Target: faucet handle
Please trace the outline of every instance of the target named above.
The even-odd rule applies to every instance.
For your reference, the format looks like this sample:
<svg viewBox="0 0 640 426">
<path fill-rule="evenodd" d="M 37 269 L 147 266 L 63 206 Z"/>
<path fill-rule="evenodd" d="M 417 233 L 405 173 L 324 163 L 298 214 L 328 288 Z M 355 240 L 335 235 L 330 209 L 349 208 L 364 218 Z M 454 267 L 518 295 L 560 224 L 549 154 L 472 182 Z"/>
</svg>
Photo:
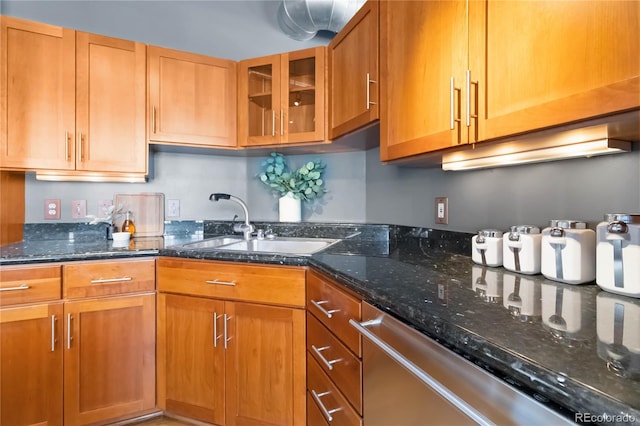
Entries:
<svg viewBox="0 0 640 426">
<path fill-rule="evenodd" d="M 257 232 L 257 236 L 256 234 L 257 239 L 262 240 L 265 238 L 265 231 L 262 229 L 258 229 Z"/>
<path fill-rule="evenodd" d="M 265 237 L 268 239 L 275 239 L 276 235 L 272 230 L 271 227 L 267 227 L 264 237 Z"/>
</svg>

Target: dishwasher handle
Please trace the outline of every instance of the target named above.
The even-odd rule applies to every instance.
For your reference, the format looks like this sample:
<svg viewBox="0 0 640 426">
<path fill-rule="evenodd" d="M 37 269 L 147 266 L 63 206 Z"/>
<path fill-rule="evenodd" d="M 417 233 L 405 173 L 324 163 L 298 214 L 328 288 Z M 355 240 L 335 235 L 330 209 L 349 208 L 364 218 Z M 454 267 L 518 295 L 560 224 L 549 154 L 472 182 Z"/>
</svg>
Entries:
<svg viewBox="0 0 640 426">
<path fill-rule="evenodd" d="M 369 326 L 379 325 L 383 319 L 379 318 L 372 320 L 359 323 L 351 318 L 348 323 L 357 330 L 362 336 L 366 338 L 386 354 L 426 385 L 448 401 L 470 418 L 477 423 L 484 426 L 495 426 L 495 424 L 465 401 L 405 357 L 398 351 L 367 328 Z"/>
</svg>

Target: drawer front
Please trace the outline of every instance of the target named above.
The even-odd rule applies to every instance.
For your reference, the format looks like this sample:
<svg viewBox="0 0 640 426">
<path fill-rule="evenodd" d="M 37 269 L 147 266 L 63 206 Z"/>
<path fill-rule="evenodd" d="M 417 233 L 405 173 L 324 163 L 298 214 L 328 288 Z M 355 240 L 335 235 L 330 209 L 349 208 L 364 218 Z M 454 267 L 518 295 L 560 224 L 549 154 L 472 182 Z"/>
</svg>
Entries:
<svg viewBox="0 0 640 426">
<path fill-rule="evenodd" d="M 4 267 L 0 268 L 0 306 L 5 306 L 19 304 L 40 302 L 57 300 L 61 298 L 61 265 L 54 266 L 22 266 Z"/>
<path fill-rule="evenodd" d="M 331 426 L 326 420 L 319 407 L 315 402 L 311 393 L 307 391 L 307 426 Z"/>
<path fill-rule="evenodd" d="M 309 359 L 307 380 L 308 386 L 308 404 L 311 405 L 309 411 L 319 410 L 321 415 L 327 422 L 333 426 L 351 426 L 362 425 L 362 419 L 351 406 L 333 383 L 324 373 L 319 365 L 313 359 Z M 315 404 L 315 408 L 310 404 Z M 328 416 L 332 416 L 330 420 Z"/>
<path fill-rule="evenodd" d="M 361 321 L 361 307 L 360 300 L 353 296 L 339 289 L 338 284 L 333 283 L 333 281 L 313 271 L 310 271 L 307 284 L 307 309 L 341 340 L 348 348 L 360 358 L 362 353 L 361 344 L 361 338 L 358 332 L 348 324 L 349 319 L 353 319 L 357 321 Z"/>
<path fill-rule="evenodd" d="M 159 258 L 158 263 L 158 291 L 262 303 L 303 307 L 305 302 L 305 268 L 297 267 L 262 265 L 252 265 L 234 262 L 225 262 L 172 258 Z"/>
<path fill-rule="evenodd" d="M 106 261 L 96 261 L 67 264 L 63 265 L 63 298 L 72 299 L 151 291 L 155 290 L 155 259 L 150 258 L 141 260 L 137 259 L 122 259 Z"/>
<path fill-rule="evenodd" d="M 308 356 L 314 358 L 323 370 L 343 393 L 348 400 L 359 413 L 362 414 L 362 368 L 361 361 L 350 351 L 328 330 L 311 314 L 307 314 L 307 346 Z"/>
</svg>

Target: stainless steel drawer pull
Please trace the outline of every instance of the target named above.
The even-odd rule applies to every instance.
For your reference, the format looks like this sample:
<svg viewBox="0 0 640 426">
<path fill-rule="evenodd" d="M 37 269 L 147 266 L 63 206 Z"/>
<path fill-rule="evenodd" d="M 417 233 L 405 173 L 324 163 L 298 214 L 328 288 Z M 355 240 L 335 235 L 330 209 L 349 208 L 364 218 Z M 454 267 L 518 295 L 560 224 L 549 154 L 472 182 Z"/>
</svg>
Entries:
<svg viewBox="0 0 640 426">
<path fill-rule="evenodd" d="M 0 288 L 0 292 L 7 291 L 26 290 L 30 288 L 30 286 L 29 286 L 25 284 L 19 286 L 13 287 Z"/>
<path fill-rule="evenodd" d="M 228 337 L 228 328 L 227 324 L 229 320 L 231 320 L 232 317 L 226 314 L 223 315 L 224 327 L 224 348 L 227 349 L 228 345 L 228 343 L 231 339 L 231 337 Z"/>
<path fill-rule="evenodd" d="M 110 283 L 127 281 L 131 281 L 133 277 L 122 277 L 120 278 L 99 279 L 90 280 L 92 284 L 95 284 Z"/>
<path fill-rule="evenodd" d="M 332 414 L 336 412 L 343 410 L 341 407 L 329 410 L 321 401 L 321 397 L 325 396 L 330 394 L 331 392 L 327 391 L 327 392 L 318 393 L 314 390 L 311 390 L 312 396 L 320 408 L 323 414 L 329 423 L 333 421 Z"/>
<path fill-rule="evenodd" d="M 220 316 L 219 317 L 215 311 L 213 314 L 213 321 L 214 319 L 213 328 L 213 344 L 214 348 L 217 347 L 217 342 L 219 337 L 217 330 L 217 323 Z"/>
<path fill-rule="evenodd" d="M 380 338 L 366 327 L 380 324 L 381 318 L 360 323 L 352 319 L 349 320 L 349 324 L 357 330 L 364 337 L 370 341 L 392 359 L 412 374 L 427 386 L 436 392 L 477 423 L 484 426 L 495 425 L 489 419 L 447 388 L 408 359 L 386 342 Z"/>
<path fill-rule="evenodd" d="M 371 80 L 370 75 L 370 73 L 366 73 L 366 109 L 369 110 L 371 105 L 375 105 L 377 103 L 370 100 L 370 84 L 374 84 L 378 82 L 374 80 Z"/>
<path fill-rule="evenodd" d="M 56 320 L 55 315 L 51 315 L 51 352 L 54 352 L 55 350 L 55 322 Z"/>
<path fill-rule="evenodd" d="M 319 348 L 318 349 L 315 345 L 311 345 L 312 350 L 315 352 L 322 362 L 326 365 L 329 370 L 333 370 L 333 364 L 337 363 L 343 360 L 341 358 L 333 360 L 328 360 L 323 356 L 321 352 L 331 348 L 329 347 L 331 346 L 326 346 Z"/>
<path fill-rule="evenodd" d="M 208 280 L 204 282 L 207 284 L 220 285 L 235 286 L 237 282 L 233 281 L 223 281 L 215 279 L 213 280 Z"/>
<path fill-rule="evenodd" d="M 72 316 L 70 312 L 67 316 L 67 348 L 70 349 L 71 347 L 71 342 L 72 338 L 71 331 Z"/>
<path fill-rule="evenodd" d="M 324 309 L 321 305 L 328 303 L 328 300 L 316 301 L 312 299 L 311 298 L 311 303 L 319 310 L 323 313 L 330 319 L 332 318 L 332 314 L 340 311 L 339 309 L 329 310 Z"/>
</svg>

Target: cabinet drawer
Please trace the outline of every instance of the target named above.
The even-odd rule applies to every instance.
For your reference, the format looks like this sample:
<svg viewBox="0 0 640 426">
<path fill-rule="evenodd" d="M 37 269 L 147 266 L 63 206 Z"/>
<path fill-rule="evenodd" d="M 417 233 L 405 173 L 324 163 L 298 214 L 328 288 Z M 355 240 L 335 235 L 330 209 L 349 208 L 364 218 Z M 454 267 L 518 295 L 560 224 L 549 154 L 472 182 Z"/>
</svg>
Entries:
<svg viewBox="0 0 640 426">
<path fill-rule="evenodd" d="M 308 356 L 314 358 L 324 371 L 342 392 L 348 400 L 361 415 L 362 413 L 362 368 L 361 361 L 350 351 L 328 330 L 311 314 L 307 314 L 307 346 Z"/>
<path fill-rule="evenodd" d="M 233 300 L 239 300 L 271 304 L 304 307 L 305 289 L 305 268 L 297 267 L 240 264 L 236 262 L 225 262 L 172 258 L 159 258 L 158 263 L 158 291 L 195 295 Z"/>
<path fill-rule="evenodd" d="M 313 359 L 309 359 L 307 380 L 308 386 L 308 410 L 312 415 L 315 410 L 319 410 L 321 416 L 333 426 L 349 426 L 362 425 L 362 419 L 350 405 L 330 379 L 324 373 L 319 365 Z M 331 421 L 326 417 L 331 416 Z"/>
<path fill-rule="evenodd" d="M 0 306 L 48 301 L 56 300 L 61 298 L 61 265 L 54 266 L 20 266 L 4 267 L 0 268 Z"/>
<path fill-rule="evenodd" d="M 341 340 L 347 347 L 359 357 L 361 357 L 361 339 L 359 334 L 348 322 L 350 318 L 360 322 L 361 316 L 361 307 L 360 300 L 339 289 L 338 285 L 328 278 L 321 275 L 315 272 L 310 271 L 307 285 L 307 309 Z"/>
<path fill-rule="evenodd" d="M 63 266 L 63 297 L 69 299 L 151 291 L 155 289 L 155 259 L 118 259 L 118 260 L 87 262 L 68 264 Z"/>
</svg>

